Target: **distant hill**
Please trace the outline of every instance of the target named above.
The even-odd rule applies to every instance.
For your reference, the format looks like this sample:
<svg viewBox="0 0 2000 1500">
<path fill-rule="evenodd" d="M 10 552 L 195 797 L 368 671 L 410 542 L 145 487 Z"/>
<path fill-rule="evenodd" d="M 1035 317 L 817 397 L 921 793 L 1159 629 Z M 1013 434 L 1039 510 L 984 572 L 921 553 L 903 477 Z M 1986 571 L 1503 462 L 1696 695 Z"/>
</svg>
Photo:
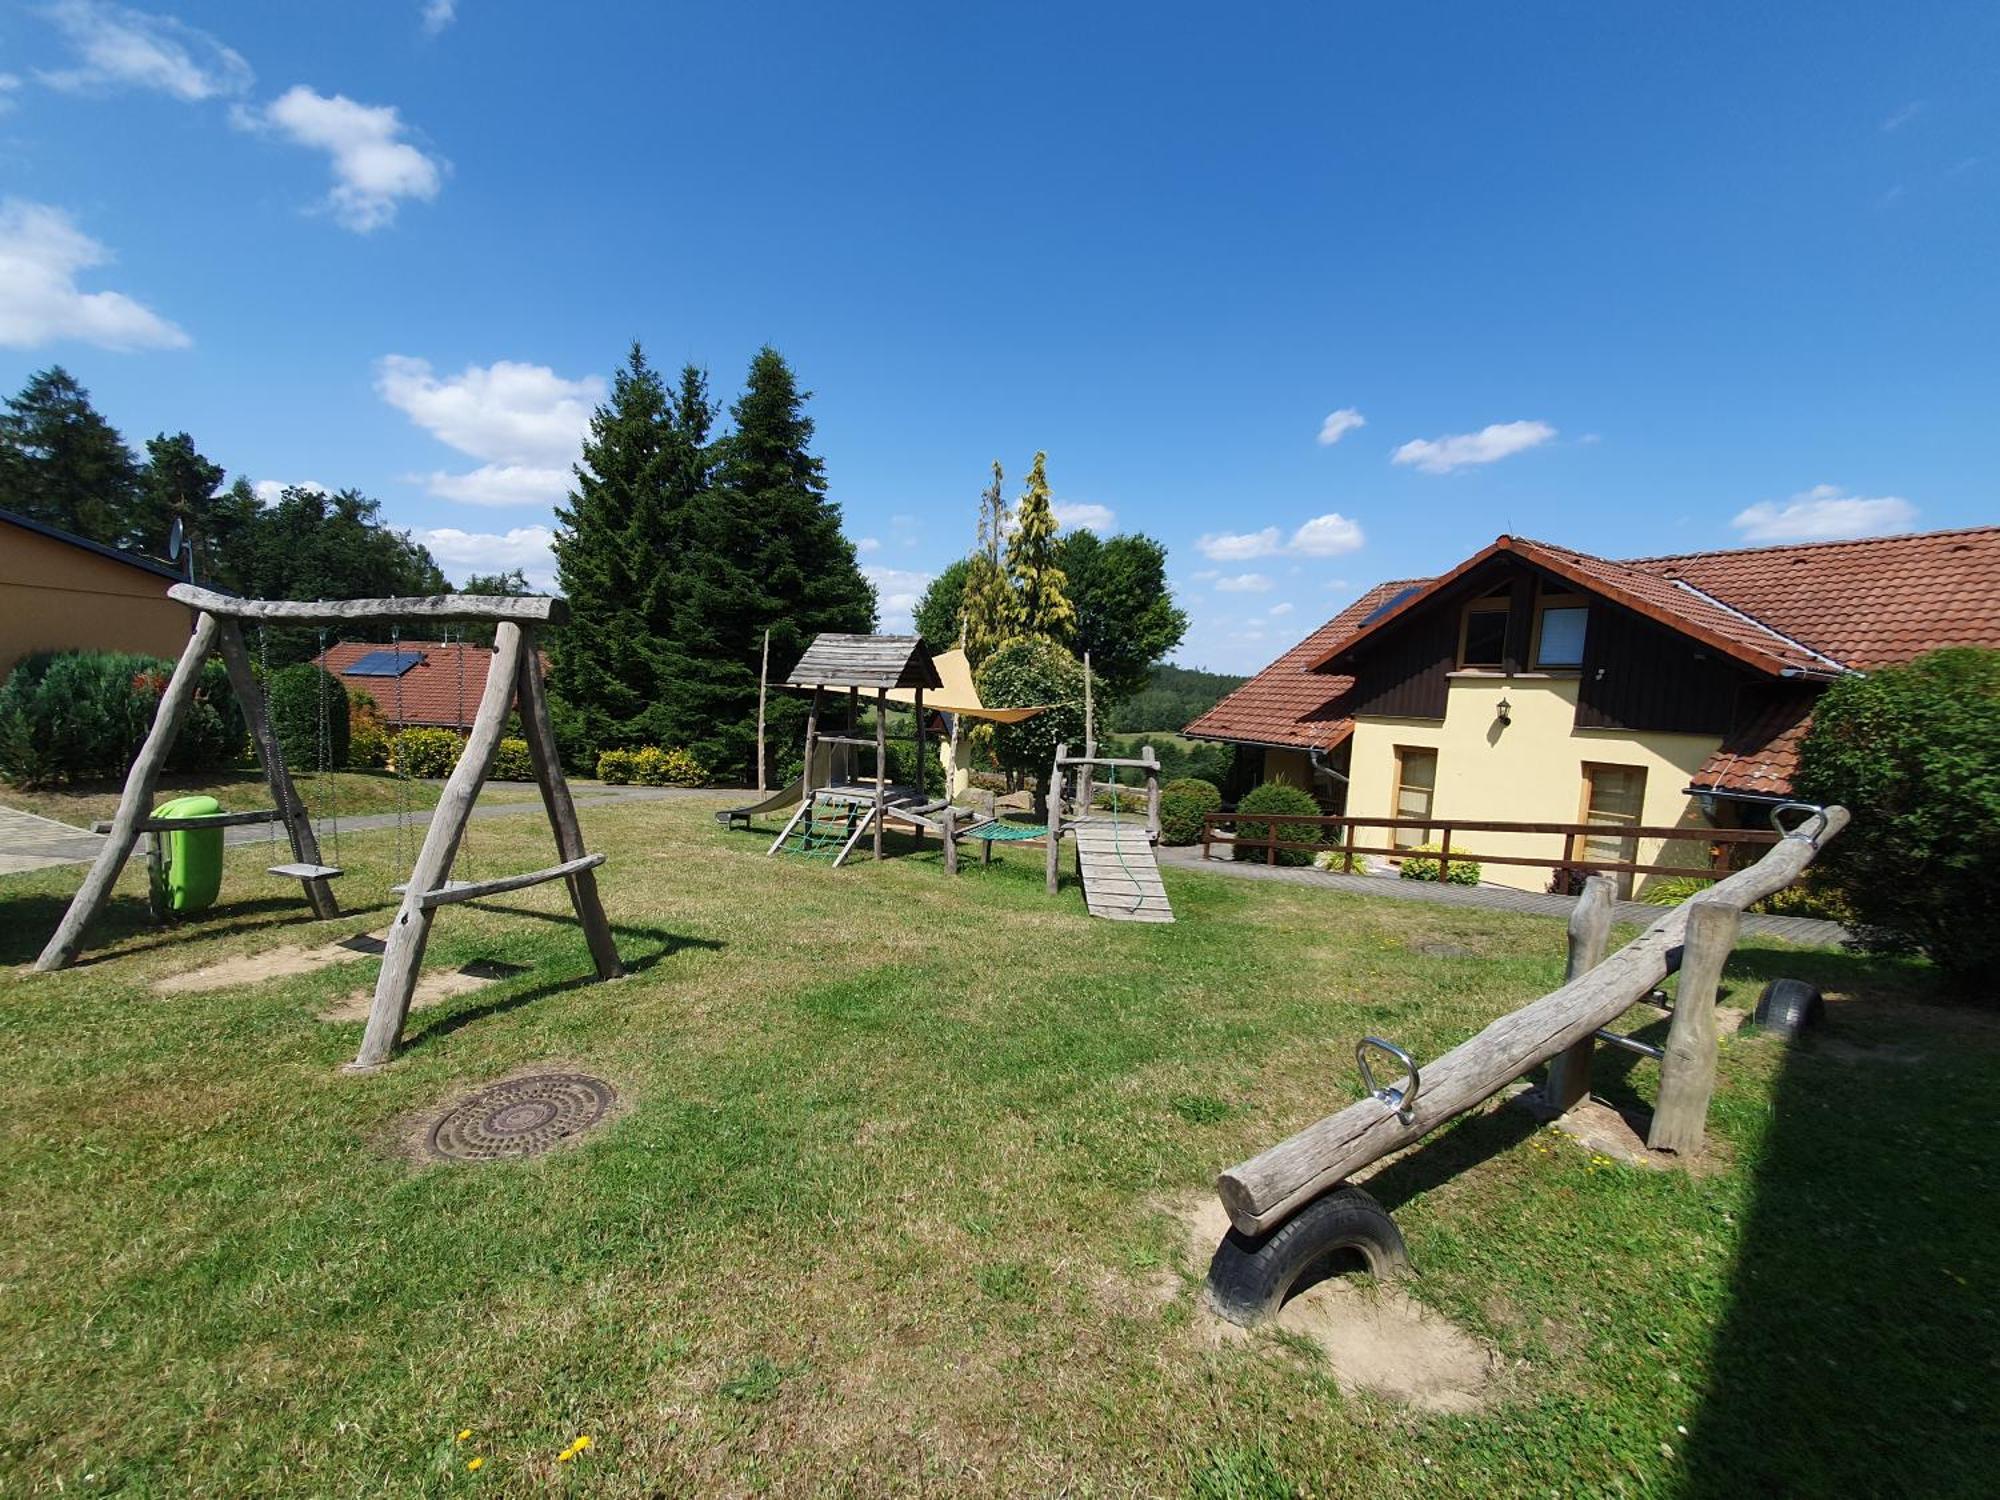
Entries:
<svg viewBox="0 0 2000 1500">
<path fill-rule="evenodd" d="M 1130 733 L 1162 731 L 1175 733 L 1245 681 L 1245 677 L 1166 665 L 1155 667 L 1144 690 L 1109 711 L 1107 728 L 1115 732 Z"/>
</svg>

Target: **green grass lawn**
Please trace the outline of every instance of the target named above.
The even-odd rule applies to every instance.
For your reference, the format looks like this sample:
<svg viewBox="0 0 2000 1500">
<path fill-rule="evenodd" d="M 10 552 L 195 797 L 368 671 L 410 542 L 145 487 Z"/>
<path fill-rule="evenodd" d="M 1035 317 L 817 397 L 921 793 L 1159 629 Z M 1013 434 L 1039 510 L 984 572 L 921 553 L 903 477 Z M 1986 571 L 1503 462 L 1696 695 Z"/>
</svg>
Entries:
<svg viewBox="0 0 2000 1500">
<path fill-rule="evenodd" d="M 404 782 L 385 770 L 351 770 L 324 774 L 308 771 L 293 778 L 298 794 L 315 816 L 325 816 L 331 809 L 343 817 L 393 813 L 401 807 L 425 811 L 436 804 L 441 782 L 417 779 Z M 118 782 L 95 783 L 27 790 L 0 783 L 0 804 L 81 827 L 115 814 L 122 788 Z M 203 794 L 215 796 L 227 810 L 240 811 L 272 806 L 272 798 L 261 772 L 255 766 L 217 771 L 163 774 L 155 803 L 181 796 Z M 532 784 L 490 783 L 481 792 L 482 802 L 514 801 L 539 796 Z"/>
<path fill-rule="evenodd" d="M 1447 1417 L 1343 1392 L 1311 1345 L 1276 1336 L 1217 1343 L 1196 1314 L 1203 1260 L 1168 1207 L 1201 1196 L 1215 1171 L 1358 1096 L 1350 1047 L 1372 1031 L 1430 1058 L 1561 979 L 1561 924 L 1168 870 L 1176 926 L 1089 921 L 1074 885 L 1045 897 L 1037 850 L 945 878 L 936 851 L 841 869 L 762 858 L 764 839 L 718 829 L 698 801 L 584 809 L 630 979 L 596 986 L 558 885 L 440 913 L 427 968 L 498 959 L 525 972 L 412 1016 L 404 1056 L 373 1076 L 343 1075 L 361 1028 L 316 1017 L 374 977 L 371 959 L 222 992 L 156 995 L 153 982 L 224 957 L 379 928 L 391 913 L 390 833 L 348 838 L 341 922 L 306 920 L 294 885 L 232 859 L 227 907 L 171 932 L 146 926 L 136 868 L 76 970 L 0 982 L 0 1494 L 595 1494 L 1562 1495 L 1989 1494 L 1996 1452 L 1995 1150 L 2000 1024 L 1928 1002 L 1925 968 L 1746 942 L 1729 971 L 1730 1004 L 1779 972 L 1808 976 L 1839 996 L 1825 1032 L 1793 1048 L 1754 1033 L 1724 1040 L 1711 1167 L 1699 1174 L 1610 1166 L 1512 1109 L 1472 1115 L 1375 1179 L 1420 1268 L 1412 1294 L 1496 1348 L 1502 1365 L 1485 1410 Z M 513 1165 L 415 1165 L 405 1144 L 422 1120 L 467 1089 L 533 1066 L 594 1071 L 618 1088 L 622 1112 L 571 1150 Z M 31 960 L 81 871 L 0 877 L 0 961 Z M 478 825 L 480 874 L 550 863 L 547 828 L 529 816 Z M 1607 1053 L 1599 1093 L 1643 1104 L 1655 1069 Z M 1422 957 L 1418 942 L 1451 942 L 1473 956 Z"/>
</svg>

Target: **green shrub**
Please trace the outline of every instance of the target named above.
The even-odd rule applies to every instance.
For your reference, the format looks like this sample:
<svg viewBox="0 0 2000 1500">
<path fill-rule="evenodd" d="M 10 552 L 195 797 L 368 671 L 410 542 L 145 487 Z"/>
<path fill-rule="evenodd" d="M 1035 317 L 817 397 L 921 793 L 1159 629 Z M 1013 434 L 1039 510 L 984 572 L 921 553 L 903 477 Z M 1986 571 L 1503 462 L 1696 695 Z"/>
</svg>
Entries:
<svg viewBox="0 0 2000 1500">
<path fill-rule="evenodd" d="M 23 786 L 123 777 L 151 725 L 172 672 L 172 664 L 160 658 L 113 652 L 37 653 L 21 660 L 0 688 L 0 776 Z M 242 718 L 220 662 L 206 664 L 166 764 L 174 770 L 202 770 L 233 763 L 244 755 L 246 742 Z"/>
<path fill-rule="evenodd" d="M 1715 882 L 1699 877 L 1672 877 L 1655 881 L 1640 893 L 1639 898 L 1643 903 L 1664 907 L 1675 907 L 1710 887 Z"/>
<path fill-rule="evenodd" d="M 1417 845 L 1411 856 L 1404 857 L 1400 870 L 1401 879 L 1435 882 L 1439 881 L 1440 861 L 1416 857 L 1424 853 L 1441 853 L 1442 846 L 1437 841 Z M 1471 886 L 1479 883 L 1481 871 L 1478 863 L 1462 857 L 1462 851 L 1454 847 L 1450 852 L 1452 857 L 1446 873 L 1446 883 Z"/>
<path fill-rule="evenodd" d="M 1220 808 L 1222 800 L 1219 789 L 1211 782 L 1197 778 L 1184 777 L 1167 782 L 1162 788 L 1160 813 L 1162 842 L 1169 845 L 1188 845 L 1200 841 L 1205 815 Z"/>
<path fill-rule="evenodd" d="M 1322 829 L 1316 825 L 1283 823 L 1273 824 L 1242 816 L 1248 814 L 1319 816 L 1322 811 L 1309 794 L 1296 786 L 1281 781 L 1261 783 L 1238 802 L 1235 838 L 1242 844 L 1259 843 L 1274 833 L 1278 843 L 1314 844 L 1321 841 Z M 1287 866 L 1305 866 L 1312 861 L 1312 850 L 1277 849 L 1274 862 L 1269 852 L 1239 848 L 1237 853 Z"/>
<path fill-rule="evenodd" d="M 534 780 L 533 765 L 525 739 L 508 737 L 499 740 L 490 779 L 504 781 L 525 782 Z"/>
<path fill-rule="evenodd" d="M 420 778 L 435 778 L 449 775 L 463 748 L 463 739 L 448 729 L 420 727 L 402 730 L 392 741 L 392 765 L 399 774 Z"/>
<path fill-rule="evenodd" d="M 697 787 L 705 785 L 708 778 L 706 770 L 690 751 L 675 748 L 670 749 L 648 746 L 633 752 L 632 781 L 638 785 L 649 786 Z"/>
<path fill-rule="evenodd" d="M 607 749 L 598 754 L 596 769 L 597 778 L 607 784 L 622 785 L 630 784 L 633 780 L 634 760 L 633 752 L 621 749 Z"/>
<path fill-rule="evenodd" d="M 390 731 L 372 697 L 365 693 L 351 694 L 349 712 L 349 767 L 384 768 L 390 763 Z"/>
<path fill-rule="evenodd" d="M 1047 711 L 1015 725 L 990 724 L 995 756 L 1000 768 L 1047 778 L 1058 743 L 1080 746 L 1083 735 L 1083 670 L 1080 662 L 1065 649 L 1043 638 L 1021 637 L 1002 643 L 980 667 L 976 681 L 982 703 L 996 706 L 1050 705 Z"/>
<path fill-rule="evenodd" d="M 1854 821 L 1821 856 L 1822 878 L 1844 895 L 1860 945 L 1881 952 L 1920 952 L 1930 957 L 1949 989 L 2000 1005 L 1992 976 L 2000 961 L 2000 924 L 1980 915 L 2000 910 L 2000 732 L 2000 651 L 1960 646 L 1832 684 L 1816 704 L 1794 785 L 1802 800 L 1849 807 Z"/>
<path fill-rule="evenodd" d="M 266 685 L 267 711 L 285 763 L 292 773 L 301 774 L 318 769 L 342 769 L 348 764 L 351 741 L 347 692 L 338 679 L 314 663 L 304 661 L 273 672 Z M 321 744 L 322 723 L 325 731 L 325 746 Z"/>
</svg>

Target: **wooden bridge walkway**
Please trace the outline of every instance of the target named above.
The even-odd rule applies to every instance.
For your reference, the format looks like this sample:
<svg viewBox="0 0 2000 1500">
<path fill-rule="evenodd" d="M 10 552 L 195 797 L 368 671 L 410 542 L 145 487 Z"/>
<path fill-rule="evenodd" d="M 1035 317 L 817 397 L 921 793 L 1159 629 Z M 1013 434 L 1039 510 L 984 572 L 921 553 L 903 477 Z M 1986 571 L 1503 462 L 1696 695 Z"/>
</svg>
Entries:
<svg viewBox="0 0 2000 1500">
<path fill-rule="evenodd" d="M 1154 848 L 1143 820 L 1127 817 L 1115 820 L 1107 815 L 1092 815 L 1063 828 L 1075 838 L 1078 854 L 1078 867 L 1088 911 L 1095 916 L 1113 920 L 1171 923 L 1175 918 L 1163 885 Z"/>
</svg>

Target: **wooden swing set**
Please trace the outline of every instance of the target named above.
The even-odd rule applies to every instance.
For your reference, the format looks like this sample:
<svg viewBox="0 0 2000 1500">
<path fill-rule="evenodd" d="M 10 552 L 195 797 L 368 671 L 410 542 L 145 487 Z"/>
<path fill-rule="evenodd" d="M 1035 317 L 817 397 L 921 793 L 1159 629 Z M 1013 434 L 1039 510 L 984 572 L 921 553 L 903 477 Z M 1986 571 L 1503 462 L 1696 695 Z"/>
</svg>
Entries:
<svg viewBox="0 0 2000 1500">
<path fill-rule="evenodd" d="M 298 879 L 316 919 L 340 915 L 330 882 L 343 872 L 323 862 L 314 829 L 284 764 L 242 632 L 242 622 L 284 626 L 334 626 L 410 619 L 490 622 L 496 626 L 493 656 L 470 733 L 447 780 L 406 883 L 394 888 L 402 899 L 389 936 L 362 1045 L 349 1070 L 369 1070 L 388 1061 L 399 1045 L 436 908 L 560 879 L 566 883 L 600 981 L 624 974 L 593 876 L 606 857 L 585 851 L 571 793 L 561 769 L 536 642 L 538 628 L 565 620 L 568 606 L 556 598 L 455 595 L 311 602 L 247 600 L 180 583 L 168 595 L 194 611 L 194 626 L 128 776 L 104 846 L 33 968 L 47 973 L 74 963 L 87 926 L 102 910 L 141 833 L 264 821 L 282 822 L 290 838 L 293 861 L 271 866 L 271 873 Z M 149 814 L 163 765 L 191 702 L 202 666 L 219 649 L 275 804 L 273 812 L 156 821 Z M 541 870 L 473 882 L 449 879 L 475 800 L 492 767 L 507 716 L 518 695 L 519 712 L 533 770 L 554 834 L 560 863 Z"/>
</svg>

